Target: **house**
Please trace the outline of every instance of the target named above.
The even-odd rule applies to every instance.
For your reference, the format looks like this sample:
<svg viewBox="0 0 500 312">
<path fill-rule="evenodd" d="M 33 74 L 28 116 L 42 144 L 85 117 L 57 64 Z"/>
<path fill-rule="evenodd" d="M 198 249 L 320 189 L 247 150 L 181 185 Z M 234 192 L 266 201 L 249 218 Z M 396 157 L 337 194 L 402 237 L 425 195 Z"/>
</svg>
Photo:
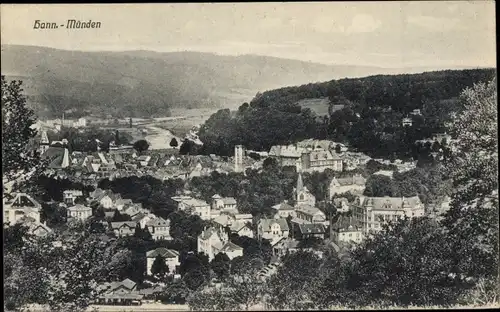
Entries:
<svg viewBox="0 0 500 312">
<path fill-rule="evenodd" d="M 125 221 L 121 222 L 110 222 L 111 228 L 117 237 L 131 236 L 134 235 L 136 226 L 138 224 L 135 222 L 127 221 Z"/>
<path fill-rule="evenodd" d="M 303 183 L 302 174 L 300 173 L 299 172 L 296 186 L 293 191 L 294 193 L 294 198 L 297 205 L 308 205 L 315 206 L 316 202 L 316 198 L 314 196 L 307 188 Z"/>
<path fill-rule="evenodd" d="M 201 219 L 205 220 L 209 220 L 210 218 L 210 205 L 206 202 L 202 200 L 196 199 L 191 197 L 187 198 L 182 198 L 179 200 L 174 199 L 174 197 L 171 198 L 178 202 L 178 206 L 180 210 L 185 211 L 192 214 L 200 216 Z"/>
<path fill-rule="evenodd" d="M 297 218 L 293 219 L 295 220 L 298 219 L 306 222 L 302 222 L 298 221 L 301 223 L 319 223 L 324 224 L 326 221 L 326 215 L 319 209 L 313 206 L 307 205 L 300 205 L 295 208 Z"/>
<path fill-rule="evenodd" d="M 150 159 L 151 161 L 151 156 L 149 155 L 142 155 L 136 158 L 137 163 L 138 162 L 141 167 L 145 167 L 148 166 Z"/>
<path fill-rule="evenodd" d="M 140 211 L 140 212 L 134 215 L 131 219 L 133 221 L 137 223 L 139 223 L 140 227 L 144 229 L 149 221 L 154 219 L 157 218 L 156 215 L 155 215 L 151 213 Z"/>
<path fill-rule="evenodd" d="M 360 175 L 353 175 L 355 176 L 344 178 L 333 178 L 329 185 L 329 194 L 330 200 L 334 195 L 349 192 L 353 194 L 361 194 L 365 191 L 366 179 Z"/>
<path fill-rule="evenodd" d="M 278 219 L 260 219 L 257 224 L 258 240 L 267 239 L 272 241 L 276 239 L 289 236 L 289 229 L 288 224 L 286 219 L 282 218 Z"/>
<path fill-rule="evenodd" d="M 29 222 L 27 223 L 28 227 L 28 233 L 35 236 L 39 237 L 43 237 L 51 233 L 52 231 L 53 230 L 46 225 L 47 224 L 36 222 Z"/>
<path fill-rule="evenodd" d="M 197 249 L 198 253 L 202 253 L 202 252 L 208 256 L 210 261 L 220 252 L 222 252 L 224 247 L 229 241 L 228 234 L 223 230 L 211 227 L 209 228 L 205 228 L 202 232 L 198 237 L 198 244 Z M 228 256 L 233 255 L 231 252 Z"/>
<path fill-rule="evenodd" d="M 226 197 L 224 198 L 217 194 L 216 194 L 212 196 L 212 203 L 211 208 L 214 210 L 228 210 L 237 209 L 237 204 L 236 200 L 232 197 Z"/>
<path fill-rule="evenodd" d="M 23 193 L 17 193 L 14 198 L 3 203 L 4 215 L 4 221 L 2 222 L 12 225 L 16 223 L 21 222 L 26 217 L 34 220 L 34 222 L 40 223 L 40 219 L 41 205 L 34 199 L 30 195 Z"/>
<path fill-rule="evenodd" d="M 286 218 L 289 216 L 296 217 L 295 213 L 295 209 L 293 206 L 289 205 L 287 201 L 285 201 L 272 207 L 276 212 L 275 216 L 274 217 L 278 219 L 279 218 Z"/>
<path fill-rule="evenodd" d="M 147 263 L 147 274 L 152 275 L 151 269 L 154 262 L 157 256 L 161 256 L 164 259 L 165 263 L 169 269 L 169 274 L 175 274 L 177 271 L 177 267 L 180 265 L 179 254 L 177 251 L 168 249 L 162 247 L 151 250 L 146 253 Z"/>
<path fill-rule="evenodd" d="M 251 238 L 255 237 L 252 229 L 248 222 L 238 220 L 238 221 L 233 222 L 229 227 L 231 233 L 239 234 L 237 235 L 241 236 L 246 236 Z"/>
<path fill-rule="evenodd" d="M 98 297 L 97 302 L 99 304 L 108 304 L 129 305 L 132 303 L 140 304 L 144 297 L 144 295 L 140 294 L 137 290 L 136 283 L 129 279 L 126 279 L 121 282 L 115 282 L 105 283 L 98 286 L 98 291 L 103 293 Z"/>
<path fill-rule="evenodd" d="M 171 240 L 172 238 L 170 235 L 170 220 L 166 220 L 160 217 L 157 217 L 157 218 L 149 220 L 146 224 L 154 240 Z"/>
<path fill-rule="evenodd" d="M 409 126 L 411 127 L 413 123 L 412 119 L 410 118 L 404 118 L 403 117 L 402 122 L 403 127 L 407 127 Z"/>
<path fill-rule="evenodd" d="M 77 204 L 67 209 L 67 214 L 68 218 L 72 218 L 81 220 L 85 220 L 92 216 L 92 208 L 79 204 Z"/>
<path fill-rule="evenodd" d="M 122 211 L 125 207 L 133 205 L 133 201 L 131 199 L 127 199 L 119 198 L 115 201 L 114 206 L 114 208 L 120 211 Z"/>
<path fill-rule="evenodd" d="M 330 230 L 330 236 L 333 242 L 338 245 L 342 242 L 349 242 L 360 243 L 364 239 L 363 230 L 361 226 L 354 218 L 350 217 L 340 216 L 336 223 L 331 225 Z"/>
<path fill-rule="evenodd" d="M 363 228 L 363 232 L 365 235 L 369 233 L 381 230 L 382 224 L 388 221 L 394 221 L 405 216 L 410 218 L 423 216 L 425 212 L 424 206 L 418 196 L 410 197 L 370 197 L 358 196 L 355 201 L 351 204 L 351 209 L 353 213 L 354 220 Z"/>
<path fill-rule="evenodd" d="M 63 193 L 63 202 L 67 204 L 68 205 L 73 205 L 75 204 L 75 200 L 79 197 L 83 197 L 83 192 L 80 190 L 65 190 Z"/>
<path fill-rule="evenodd" d="M 222 249 L 220 251 L 215 253 L 215 255 L 219 253 L 225 253 L 228 257 L 231 260 L 237 257 L 242 257 L 243 255 L 243 248 L 229 241 L 222 247 Z"/>
<path fill-rule="evenodd" d="M 324 239 L 325 239 L 326 229 L 326 228 L 323 224 L 319 223 L 302 223 L 297 225 L 297 234 L 299 235 L 299 239 L 317 238 Z"/>
</svg>

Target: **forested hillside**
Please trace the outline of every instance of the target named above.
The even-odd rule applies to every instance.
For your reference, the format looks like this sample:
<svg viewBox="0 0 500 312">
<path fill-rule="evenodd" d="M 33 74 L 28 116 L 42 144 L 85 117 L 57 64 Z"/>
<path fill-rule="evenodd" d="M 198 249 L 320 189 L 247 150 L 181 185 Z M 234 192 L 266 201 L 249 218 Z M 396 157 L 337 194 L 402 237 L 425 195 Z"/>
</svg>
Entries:
<svg viewBox="0 0 500 312">
<path fill-rule="evenodd" d="M 408 158 L 415 154 L 414 145 L 415 140 L 428 138 L 437 133 L 445 131 L 452 113 L 461 110 L 457 98 L 461 91 L 477 82 L 491 80 L 495 75 L 495 69 L 474 69 L 470 70 L 452 70 L 401 75 L 379 75 L 356 79 L 343 79 L 272 90 L 259 94 L 249 103 L 243 103 L 235 113 L 231 114 L 229 110 L 220 110 L 210 118 L 200 129 L 200 138 L 204 143 L 203 153 L 218 153 L 231 155 L 234 144 L 242 144 L 250 149 L 265 150 L 276 144 L 286 144 L 307 138 L 328 139 L 348 144 L 358 150 L 375 157 L 391 157 Z M 303 108 L 297 103 L 301 100 L 328 97 L 330 108 L 344 107 L 339 110 L 331 109 L 328 116 L 317 117 L 310 108 Z M 406 117 L 411 117 L 413 121 L 412 126 L 403 128 L 402 119 Z M 410 115 L 414 109 L 420 109 L 421 115 Z"/>
</svg>

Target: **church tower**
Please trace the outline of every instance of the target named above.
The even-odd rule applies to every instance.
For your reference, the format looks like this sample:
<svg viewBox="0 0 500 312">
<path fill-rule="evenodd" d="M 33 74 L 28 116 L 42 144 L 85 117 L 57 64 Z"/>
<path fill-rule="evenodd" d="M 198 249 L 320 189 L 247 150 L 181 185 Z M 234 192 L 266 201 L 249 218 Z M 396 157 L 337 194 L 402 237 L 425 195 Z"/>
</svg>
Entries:
<svg viewBox="0 0 500 312">
<path fill-rule="evenodd" d="M 235 172 L 243 172 L 243 146 L 241 145 L 236 145 L 235 148 L 234 158 L 235 162 L 235 166 L 234 168 Z"/>
<path fill-rule="evenodd" d="M 48 138 L 47 132 L 44 130 L 41 131 L 41 136 L 39 144 L 39 149 L 40 155 L 42 155 L 47 151 L 50 146 L 50 142 Z"/>
<path fill-rule="evenodd" d="M 294 197 L 296 204 L 296 206 L 303 205 L 315 206 L 316 200 L 316 198 L 314 197 L 303 183 L 302 175 L 299 171 L 296 188 L 294 190 Z"/>
</svg>

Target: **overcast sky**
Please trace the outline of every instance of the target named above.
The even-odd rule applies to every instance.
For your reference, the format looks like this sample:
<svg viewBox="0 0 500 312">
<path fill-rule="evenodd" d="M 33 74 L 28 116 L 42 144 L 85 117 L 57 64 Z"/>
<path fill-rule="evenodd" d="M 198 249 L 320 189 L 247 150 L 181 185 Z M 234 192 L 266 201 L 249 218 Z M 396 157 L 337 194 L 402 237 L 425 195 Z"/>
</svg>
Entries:
<svg viewBox="0 0 500 312">
<path fill-rule="evenodd" d="M 72 50 L 132 50 L 179 51 L 187 50 L 236 55 L 241 54 L 256 54 L 290 58 L 329 64 L 369 65 L 387 67 L 404 67 L 427 66 L 447 67 L 480 66 L 496 67 L 495 14 L 494 1 L 444 1 L 416 2 L 337 2 L 299 3 L 266 3 L 168 4 L 126 5 L 122 4 L 94 5 L 1 5 L 1 44 L 37 45 Z M 56 30 L 33 30 L 34 20 L 63 23 L 68 19 L 101 21 L 101 29 L 70 30 L 61 28 Z"/>
</svg>

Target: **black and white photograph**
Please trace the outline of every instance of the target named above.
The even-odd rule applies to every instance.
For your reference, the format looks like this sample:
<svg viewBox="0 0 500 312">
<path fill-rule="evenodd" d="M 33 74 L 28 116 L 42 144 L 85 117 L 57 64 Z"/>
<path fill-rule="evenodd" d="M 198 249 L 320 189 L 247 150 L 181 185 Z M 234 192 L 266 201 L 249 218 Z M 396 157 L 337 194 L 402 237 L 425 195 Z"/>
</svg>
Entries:
<svg viewBox="0 0 500 312">
<path fill-rule="evenodd" d="M 0 4 L 3 213 L 3 312 L 91 312 L 376 310 L 500 308 L 498 170 L 498 126 L 495 1 L 373 1 L 66 4 Z"/>
</svg>

